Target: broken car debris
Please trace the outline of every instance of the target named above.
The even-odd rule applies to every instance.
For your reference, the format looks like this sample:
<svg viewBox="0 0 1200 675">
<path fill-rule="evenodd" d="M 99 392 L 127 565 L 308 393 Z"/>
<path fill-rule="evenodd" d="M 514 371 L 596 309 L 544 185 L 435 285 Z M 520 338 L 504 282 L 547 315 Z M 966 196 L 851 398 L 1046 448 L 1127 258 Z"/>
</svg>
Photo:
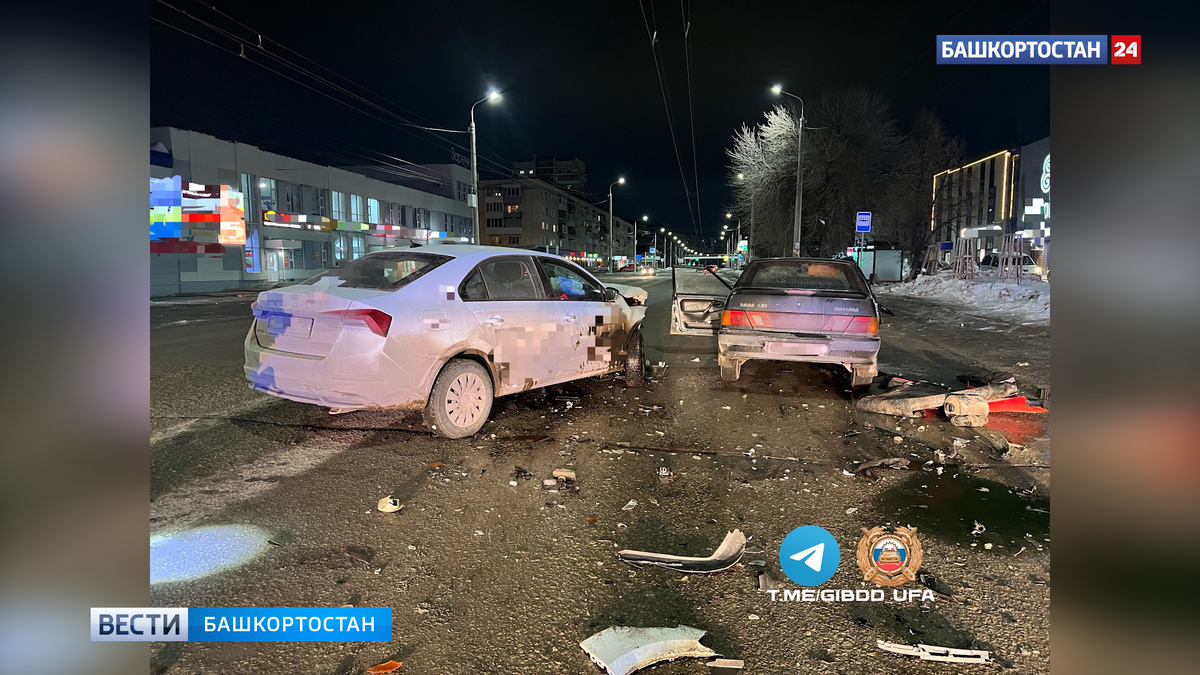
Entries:
<svg viewBox="0 0 1200 675">
<path fill-rule="evenodd" d="M 617 556 L 623 561 L 638 567 L 656 566 L 687 573 L 710 573 L 719 572 L 729 568 L 736 564 L 742 556 L 746 545 L 746 537 L 738 528 L 727 534 L 719 547 L 708 557 L 690 557 L 631 550 L 620 550 Z"/>
<path fill-rule="evenodd" d="M 608 628 L 582 641 L 579 645 L 593 661 L 610 675 L 626 675 L 654 664 L 684 658 L 706 658 L 718 656 L 716 652 L 701 644 L 698 640 L 706 634 L 704 630 L 683 625 L 674 628 L 658 627 L 644 628 L 619 626 Z"/>
<path fill-rule="evenodd" d="M 922 660 L 958 663 L 988 663 L 990 659 L 990 652 L 982 650 L 959 649 L 919 644 L 911 646 L 878 640 L 876 645 L 885 651 L 908 656 L 916 656 Z"/>
</svg>

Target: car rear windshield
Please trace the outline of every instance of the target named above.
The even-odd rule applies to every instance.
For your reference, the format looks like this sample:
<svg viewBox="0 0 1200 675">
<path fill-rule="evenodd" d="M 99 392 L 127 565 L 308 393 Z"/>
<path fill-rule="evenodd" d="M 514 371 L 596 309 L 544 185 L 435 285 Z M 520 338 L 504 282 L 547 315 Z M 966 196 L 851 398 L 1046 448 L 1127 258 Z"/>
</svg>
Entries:
<svg viewBox="0 0 1200 675">
<path fill-rule="evenodd" d="M 856 270 L 849 264 L 827 261 L 801 261 L 784 260 L 780 261 L 765 261 L 753 263 L 745 270 L 736 284 L 737 288 L 778 289 L 784 290 L 791 289 L 846 292 L 868 294 L 868 290 Z"/>
<path fill-rule="evenodd" d="M 339 267 L 331 268 L 302 282 L 306 285 L 327 284 L 347 288 L 361 288 L 385 290 L 396 290 L 452 259 L 450 256 L 427 253 L 409 252 L 380 252 L 371 254 L 352 260 L 343 262 Z"/>
</svg>

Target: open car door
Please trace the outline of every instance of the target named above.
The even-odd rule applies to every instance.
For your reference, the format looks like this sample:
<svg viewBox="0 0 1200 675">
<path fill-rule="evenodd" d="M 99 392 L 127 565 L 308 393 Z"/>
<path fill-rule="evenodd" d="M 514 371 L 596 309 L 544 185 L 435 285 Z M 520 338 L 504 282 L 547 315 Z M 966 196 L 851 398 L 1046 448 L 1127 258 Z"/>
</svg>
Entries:
<svg viewBox="0 0 1200 675">
<path fill-rule="evenodd" d="M 671 334 L 680 335 L 704 335 L 715 336 L 720 327 L 721 315 L 727 301 L 729 290 L 718 279 L 701 267 L 672 267 L 672 284 L 673 288 Z"/>
</svg>

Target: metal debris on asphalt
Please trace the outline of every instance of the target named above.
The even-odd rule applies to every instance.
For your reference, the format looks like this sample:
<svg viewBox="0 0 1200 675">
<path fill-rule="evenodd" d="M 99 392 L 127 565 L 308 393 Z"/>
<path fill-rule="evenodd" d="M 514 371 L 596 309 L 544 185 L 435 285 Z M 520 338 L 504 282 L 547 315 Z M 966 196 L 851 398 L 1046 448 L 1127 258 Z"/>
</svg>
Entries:
<svg viewBox="0 0 1200 675">
<path fill-rule="evenodd" d="M 974 528 L 971 533 L 973 535 L 977 535 L 981 534 L 986 531 L 986 527 L 977 520 L 974 523 Z"/>
<path fill-rule="evenodd" d="M 712 573 L 725 570 L 736 564 L 743 555 L 747 539 L 740 529 L 735 529 L 727 534 L 722 542 L 711 555 L 701 558 L 632 550 L 622 550 L 617 553 L 621 560 L 637 567 L 655 566 L 687 573 Z"/>
<path fill-rule="evenodd" d="M 610 675 L 626 675 L 654 664 L 684 658 L 706 658 L 719 656 L 716 652 L 701 644 L 698 640 L 706 634 L 704 630 L 679 624 L 676 628 L 656 627 L 645 628 L 620 626 L 608 628 L 595 634 L 581 642 L 580 646 L 591 659 L 595 663 Z"/>
<path fill-rule="evenodd" d="M 904 645 L 877 639 L 877 646 L 882 650 L 897 654 L 909 656 L 916 656 L 922 660 L 958 663 L 986 663 L 990 661 L 990 652 L 982 650 L 959 649 L 921 644 L 913 645 Z"/>
</svg>

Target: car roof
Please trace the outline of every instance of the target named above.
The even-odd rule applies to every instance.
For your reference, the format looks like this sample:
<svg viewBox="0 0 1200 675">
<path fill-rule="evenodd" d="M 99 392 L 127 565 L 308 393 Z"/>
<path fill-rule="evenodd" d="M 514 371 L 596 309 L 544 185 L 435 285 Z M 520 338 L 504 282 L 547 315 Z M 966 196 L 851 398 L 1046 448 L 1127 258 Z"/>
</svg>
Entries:
<svg viewBox="0 0 1200 675">
<path fill-rule="evenodd" d="M 527 249 L 496 246 L 450 243 L 440 243 L 422 244 L 416 247 L 401 246 L 384 249 L 367 254 L 404 252 L 423 253 L 429 253 L 467 260 L 477 261 L 492 257 L 503 255 L 527 255 L 558 258 L 562 258 L 553 254 Z"/>
<path fill-rule="evenodd" d="M 750 264 L 762 262 L 810 262 L 829 263 L 856 264 L 853 259 L 845 258 L 837 258 L 797 257 L 776 257 L 766 258 L 760 257 L 753 260 Z"/>
</svg>

